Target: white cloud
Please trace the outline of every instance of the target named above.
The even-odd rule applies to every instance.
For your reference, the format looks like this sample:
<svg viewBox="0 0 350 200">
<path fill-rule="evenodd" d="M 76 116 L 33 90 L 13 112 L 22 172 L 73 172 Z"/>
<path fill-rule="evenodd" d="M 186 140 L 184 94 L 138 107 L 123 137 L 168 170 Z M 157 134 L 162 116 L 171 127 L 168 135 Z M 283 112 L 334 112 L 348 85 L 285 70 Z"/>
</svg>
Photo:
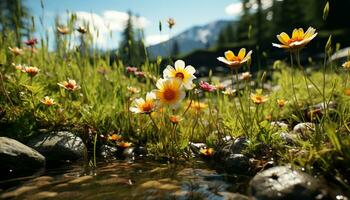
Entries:
<svg viewBox="0 0 350 200">
<path fill-rule="evenodd" d="M 169 40 L 169 35 L 167 34 L 158 34 L 156 35 L 148 35 L 145 40 L 146 46 L 149 46 L 157 44 Z"/>
<path fill-rule="evenodd" d="M 225 10 L 226 14 L 231 15 L 240 15 L 242 12 L 242 3 L 240 2 L 235 2 L 237 3 L 228 4 L 230 5 L 226 6 Z"/>
<path fill-rule="evenodd" d="M 124 12 L 117 11 L 111 10 L 106 10 L 100 15 L 95 13 L 82 11 L 75 12 L 77 19 L 76 26 L 83 25 L 88 25 L 89 29 L 93 36 L 95 44 L 100 48 L 116 48 L 118 45 L 118 41 L 113 40 L 112 36 L 114 32 L 119 32 L 123 31 L 129 18 L 128 13 Z M 144 28 L 150 25 L 150 21 L 144 17 L 137 17 L 133 16 L 132 21 L 135 28 Z M 74 34 L 78 35 L 77 33 Z"/>
<path fill-rule="evenodd" d="M 231 15 L 238 16 L 242 14 L 243 6 L 241 2 L 236 2 L 231 4 L 230 3 L 227 7 L 226 5 L 225 12 L 229 15 Z M 245 5 L 249 8 L 251 8 L 251 12 L 256 12 L 257 8 L 258 8 L 258 4 L 257 4 L 256 0 L 251 0 Z M 272 7 L 273 3 L 273 1 L 271 0 L 263 0 L 261 1 L 262 7 L 263 11 L 264 10 L 268 8 Z M 277 0 L 280 1 L 282 0 Z"/>
</svg>

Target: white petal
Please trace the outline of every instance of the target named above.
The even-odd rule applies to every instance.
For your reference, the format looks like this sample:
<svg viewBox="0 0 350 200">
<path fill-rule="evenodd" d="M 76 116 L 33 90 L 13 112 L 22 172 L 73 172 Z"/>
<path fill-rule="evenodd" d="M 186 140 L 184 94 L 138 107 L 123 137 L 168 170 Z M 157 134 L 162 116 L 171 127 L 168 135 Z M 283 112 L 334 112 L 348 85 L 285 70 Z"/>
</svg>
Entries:
<svg viewBox="0 0 350 200">
<path fill-rule="evenodd" d="M 185 70 L 190 74 L 194 74 L 196 71 L 194 67 L 190 65 L 186 67 Z"/>
<path fill-rule="evenodd" d="M 233 64 L 231 62 L 227 60 L 223 57 L 218 57 L 217 59 L 222 62 L 228 65 Z"/>
<path fill-rule="evenodd" d="M 146 101 L 152 101 L 152 100 L 156 99 L 156 96 L 154 92 L 148 92 L 146 95 Z"/>
<path fill-rule="evenodd" d="M 165 79 L 163 79 L 161 78 L 157 81 L 156 86 L 158 89 L 162 89 L 165 81 L 167 80 Z"/>
<path fill-rule="evenodd" d="M 186 96 L 186 92 L 185 91 L 181 91 L 180 94 L 179 101 L 182 101 Z"/>
<path fill-rule="evenodd" d="M 134 113 L 140 113 L 139 109 L 136 107 L 130 107 L 129 110 Z"/>
<path fill-rule="evenodd" d="M 163 73 L 163 77 L 166 78 L 170 78 L 173 73 L 175 70 L 172 66 L 168 65 L 164 70 Z"/>
<path fill-rule="evenodd" d="M 138 105 L 145 103 L 145 100 L 142 98 L 137 98 L 136 100 L 135 98 L 135 103 Z"/>
<path fill-rule="evenodd" d="M 176 70 L 180 70 L 185 68 L 185 62 L 182 60 L 177 60 L 175 63 L 175 68 Z"/>
<path fill-rule="evenodd" d="M 194 87 L 192 87 L 193 84 L 192 80 L 190 80 L 185 83 L 183 83 L 183 84 L 185 88 L 185 89 L 190 90 Z"/>
<path fill-rule="evenodd" d="M 288 48 L 290 47 L 286 45 L 276 44 L 277 43 L 272 43 L 273 46 L 279 48 Z"/>
</svg>

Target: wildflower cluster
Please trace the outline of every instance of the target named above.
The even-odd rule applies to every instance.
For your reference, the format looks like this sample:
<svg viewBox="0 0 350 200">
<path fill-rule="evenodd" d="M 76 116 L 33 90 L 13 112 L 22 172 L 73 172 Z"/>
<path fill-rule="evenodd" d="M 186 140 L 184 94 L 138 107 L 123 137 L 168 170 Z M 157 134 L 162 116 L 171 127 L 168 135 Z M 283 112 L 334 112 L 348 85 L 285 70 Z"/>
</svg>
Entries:
<svg viewBox="0 0 350 200">
<path fill-rule="evenodd" d="M 157 89 L 147 93 L 146 99 L 140 98 L 136 99 L 132 107 L 130 107 L 130 111 L 134 113 L 150 114 L 158 107 L 164 106 L 168 106 L 172 108 L 177 108 L 180 102 L 185 98 L 186 94 L 185 90 L 191 90 L 193 87 L 193 81 L 196 77 L 194 75 L 195 71 L 194 67 L 190 66 L 186 66 L 184 61 L 178 59 L 175 63 L 175 67 L 168 65 L 163 72 L 163 78 L 161 78 L 157 81 L 156 86 Z M 126 68 L 130 72 L 137 72 L 136 68 Z"/>
</svg>

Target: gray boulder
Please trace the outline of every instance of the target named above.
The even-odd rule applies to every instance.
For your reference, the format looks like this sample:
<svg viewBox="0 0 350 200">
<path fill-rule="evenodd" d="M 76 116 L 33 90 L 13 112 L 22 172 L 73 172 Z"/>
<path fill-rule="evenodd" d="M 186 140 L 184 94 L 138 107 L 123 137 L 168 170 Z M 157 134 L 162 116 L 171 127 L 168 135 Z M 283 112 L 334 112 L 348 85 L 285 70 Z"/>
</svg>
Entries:
<svg viewBox="0 0 350 200">
<path fill-rule="evenodd" d="M 30 174 L 35 172 L 39 169 L 45 166 L 45 157 L 33 149 L 13 139 L 5 137 L 0 137 L 0 158 L 1 162 L 0 167 L 0 171 L 3 175 L 1 177 L 5 178 L 23 174 Z"/>
<path fill-rule="evenodd" d="M 298 135 L 303 139 L 308 139 L 310 136 L 311 135 L 315 132 L 316 125 L 313 123 L 308 122 L 304 123 L 300 123 L 294 126 L 293 130 L 293 134 L 294 133 Z"/>
<path fill-rule="evenodd" d="M 318 198 L 326 195 L 322 194 L 321 187 L 319 183 L 316 179 L 309 175 L 305 173 L 299 171 L 293 170 L 285 166 L 278 166 L 276 167 L 270 168 L 262 172 L 257 174 L 251 181 L 249 185 L 250 194 L 258 200 L 293 200 L 297 199 L 310 200 L 314 200 L 317 196 Z"/>
<path fill-rule="evenodd" d="M 35 149 L 46 157 L 47 162 L 60 162 L 73 161 L 81 159 L 86 158 L 87 154 L 87 149 L 81 138 L 70 132 L 64 131 L 59 132 L 54 132 L 47 134 L 43 134 L 31 140 L 28 145 Z"/>
</svg>

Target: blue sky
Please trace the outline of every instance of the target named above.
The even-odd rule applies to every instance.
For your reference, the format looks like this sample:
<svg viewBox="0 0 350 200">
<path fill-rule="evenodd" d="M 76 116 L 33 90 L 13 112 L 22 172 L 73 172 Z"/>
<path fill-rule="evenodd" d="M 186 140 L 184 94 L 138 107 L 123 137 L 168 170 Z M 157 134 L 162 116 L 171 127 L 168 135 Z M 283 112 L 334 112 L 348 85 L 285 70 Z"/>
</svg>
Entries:
<svg viewBox="0 0 350 200">
<path fill-rule="evenodd" d="M 234 19 L 238 17 L 241 9 L 240 0 L 149 0 L 43 0 L 45 8 L 44 10 L 45 16 L 45 28 L 38 26 L 37 31 L 42 33 L 44 29 L 49 29 L 52 35 L 53 28 L 52 27 L 55 15 L 65 16 L 68 11 L 78 13 L 78 17 L 85 21 L 89 21 L 90 24 L 93 21 L 99 31 L 100 38 L 95 42 L 102 48 L 114 48 L 118 45 L 120 38 L 120 33 L 123 27 L 123 22 L 125 22 L 125 13 L 130 10 L 141 17 L 134 22 L 139 26 L 144 28 L 147 43 L 152 44 L 162 40 L 166 40 L 169 36 L 169 32 L 166 26 L 166 20 L 170 17 L 175 18 L 176 24 L 170 35 L 175 35 L 195 25 L 200 25 L 221 19 Z M 26 2 L 36 19 L 43 14 L 39 0 L 27 0 Z M 162 21 L 165 30 L 160 34 L 158 28 L 159 21 Z M 110 32 L 112 32 L 113 37 L 109 38 Z"/>
</svg>

